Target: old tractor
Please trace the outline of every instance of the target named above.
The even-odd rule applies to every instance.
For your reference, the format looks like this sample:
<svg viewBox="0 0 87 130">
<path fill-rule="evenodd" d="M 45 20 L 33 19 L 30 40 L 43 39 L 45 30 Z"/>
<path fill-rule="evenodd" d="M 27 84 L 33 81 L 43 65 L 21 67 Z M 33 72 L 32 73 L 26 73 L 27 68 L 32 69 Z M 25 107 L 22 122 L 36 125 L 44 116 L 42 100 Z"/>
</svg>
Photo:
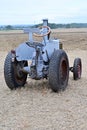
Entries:
<svg viewBox="0 0 87 130">
<path fill-rule="evenodd" d="M 49 20 L 45 19 L 43 21 L 43 26 L 41 26 L 37 28 L 32 28 L 24 29 L 24 33 L 28 33 L 29 35 L 29 40 L 21 44 L 16 48 L 15 49 L 10 51 L 6 57 L 4 65 L 4 75 L 7 86 L 12 90 L 25 85 L 27 78 L 27 76 L 31 78 L 32 79 L 38 80 L 43 79 L 48 79 L 50 87 L 54 92 L 58 92 L 60 90 L 65 90 L 68 84 L 69 75 L 69 71 L 71 71 L 73 74 L 73 79 L 76 80 L 81 78 L 82 68 L 81 58 L 75 58 L 74 62 L 73 67 L 69 67 L 69 63 L 67 54 L 66 53 L 61 46 L 61 45 L 58 39 L 51 39 L 50 36 L 51 30 L 49 26 L 48 25 L 48 21 Z M 33 35 L 37 37 L 43 37 L 43 38 L 42 42 L 40 42 L 34 41 L 33 36 Z"/>
</svg>

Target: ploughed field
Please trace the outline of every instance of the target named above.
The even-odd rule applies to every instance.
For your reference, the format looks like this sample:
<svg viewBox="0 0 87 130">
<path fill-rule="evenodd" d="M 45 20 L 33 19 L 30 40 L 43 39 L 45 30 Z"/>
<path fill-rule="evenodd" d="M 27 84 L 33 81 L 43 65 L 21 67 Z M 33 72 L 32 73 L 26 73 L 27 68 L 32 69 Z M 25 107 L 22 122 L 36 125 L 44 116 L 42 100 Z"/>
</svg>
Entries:
<svg viewBox="0 0 87 130">
<path fill-rule="evenodd" d="M 4 63 L 5 58 L 8 52 L 18 46 L 19 44 L 24 42 L 28 40 L 28 36 L 27 34 L 23 34 L 23 31 L 0 31 L 0 130 L 86 130 L 87 128 L 87 29 L 60 29 L 52 30 L 51 37 L 54 38 L 54 37 L 59 39 L 63 44 L 63 48 L 66 52 L 68 56 L 70 66 L 73 66 L 74 59 L 77 57 L 80 57 L 82 61 L 82 77 L 80 80 L 76 81 L 73 80 L 73 76 L 71 72 L 70 71 L 69 78 L 69 82 L 67 87 L 65 91 L 57 93 L 52 92 L 49 85 L 47 80 L 42 80 L 38 81 L 32 80 L 28 78 L 25 87 L 23 88 L 11 91 L 5 84 L 3 71 Z M 35 38 L 37 41 L 42 39 Z"/>
</svg>

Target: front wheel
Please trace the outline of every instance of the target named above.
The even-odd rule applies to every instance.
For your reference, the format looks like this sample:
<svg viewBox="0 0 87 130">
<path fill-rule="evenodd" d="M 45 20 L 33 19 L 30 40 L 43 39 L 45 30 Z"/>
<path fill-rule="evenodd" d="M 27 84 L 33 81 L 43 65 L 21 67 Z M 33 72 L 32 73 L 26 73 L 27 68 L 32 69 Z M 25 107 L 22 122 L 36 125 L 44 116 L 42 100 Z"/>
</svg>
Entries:
<svg viewBox="0 0 87 130">
<path fill-rule="evenodd" d="M 4 75 L 7 86 L 12 90 L 13 89 L 15 89 L 21 86 L 24 86 L 26 82 L 27 76 L 28 75 L 24 73 L 20 70 L 24 67 L 29 65 L 28 64 L 27 61 L 17 61 L 16 58 L 14 62 L 12 62 L 12 56 L 11 52 L 9 52 L 5 60 L 4 67 Z"/>
<path fill-rule="evenodd" d="M 76 58 L 74 61 L 73 70 L 73 76 L 74 80 L 77 80 L 81 78 L 82 70 L 82 63 L 80 58 Z"/>
<path fill-rule="evenodd" d="M 56 50 L 52 55 L 51 60 L 50 58 L 49 73 L 49 83 L 51 87 L 51 89 L 55 92 L 59 91 L 61 88 L 61 90 L 65 90 L 65 88 L 66 88 L 68 84 L 69 74 L 69 65 L 68 58 L 65 52 L 66 51 L 60 50 Z"/>
</svg>

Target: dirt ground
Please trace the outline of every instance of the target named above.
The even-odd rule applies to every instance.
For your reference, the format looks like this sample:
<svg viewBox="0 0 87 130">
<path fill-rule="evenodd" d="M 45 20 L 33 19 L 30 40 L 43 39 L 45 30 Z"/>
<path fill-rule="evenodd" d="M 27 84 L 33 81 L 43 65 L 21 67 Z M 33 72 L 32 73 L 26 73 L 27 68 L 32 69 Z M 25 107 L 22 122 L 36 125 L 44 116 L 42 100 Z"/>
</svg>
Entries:
<svg viewBox="0 0 87 130">
<path fill-rule="evenodd" d="M 18 43 L 23 42 L 27 40 L 27 35 L 21 34 L 15 34 L 5 35 L 7 34 L 0 35 L 0 130 L 86 130 L 87 128 L 87 29 L 60 29 L 58 30 L 53 30 L 52 37 L 59 38 L 63 45 L 64 50 L 66 51 L 69 58 L 70 67 L 71 65 L 72 67 L 73 63 L 73 62 L 76 57 L 80 57 L 82 60 L 82 77 L 80 80 L 76 81 L 73 80 L 73 76 L 71 72 L 70 71 L 69 79 L 69 83 L 65 91 L 57 93 L 52 92 L 48 84 L 48 81 L 46 80 L 35 81 L 28 78 L 27 83 L 24 88 L 19 89 L 12 91 L 5 84 L 3 71 L 4 63 L 5 58 L 9 50 L 14 47 L 17 46 Z"/>
</svg>

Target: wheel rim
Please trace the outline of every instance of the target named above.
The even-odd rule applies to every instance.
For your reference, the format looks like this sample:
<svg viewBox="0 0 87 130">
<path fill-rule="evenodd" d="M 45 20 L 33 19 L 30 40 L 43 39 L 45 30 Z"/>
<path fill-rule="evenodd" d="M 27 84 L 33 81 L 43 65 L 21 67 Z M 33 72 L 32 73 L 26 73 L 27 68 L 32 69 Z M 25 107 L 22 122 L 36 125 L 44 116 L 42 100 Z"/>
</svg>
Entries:
<svg viewBox="0 0 87 130">
<path fill-rule="evenodd" d="M 60 72 L 61 70 L 60 76 L 61 80 L 61 84 L 65 84 L 64 83 L 67 78 L 67 64 L 65 59 L 63 59 L 61 63 L 61 67 Z"/>
<path fill-rule="evenodd" d="M 82 63 L 78 64 L 77 68 L 78 72 L 77 71 L 78 75 L 78 78 L 81 78 L 81 64 Z"/>
<path fill-rule="evenodd" d="M 25 75 L 21 70 L 25 65 L 24 61 L 22 64 L 16 63 L 14 66 L 14 77 L 17 83 L 20 84 L 24 82 L 26 77 L 26 73 Z"/>
</svg>

